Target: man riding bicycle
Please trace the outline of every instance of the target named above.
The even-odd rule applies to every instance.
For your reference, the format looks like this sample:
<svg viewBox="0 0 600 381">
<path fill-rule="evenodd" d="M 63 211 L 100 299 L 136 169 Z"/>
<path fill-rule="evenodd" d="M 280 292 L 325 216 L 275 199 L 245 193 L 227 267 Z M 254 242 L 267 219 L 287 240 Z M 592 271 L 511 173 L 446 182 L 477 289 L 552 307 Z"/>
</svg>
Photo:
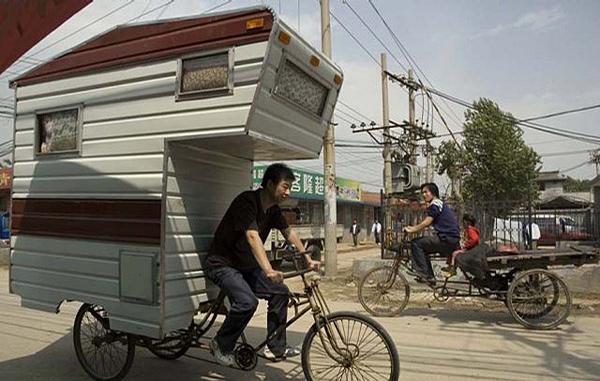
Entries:
<svg viewBox="0 0 600 381">
<path fill-rule="evenodd" d="M 230 366 L 235 364 L 234 350 L 236 342 L 251 319 L 258 305 L 258 298 L 268 299 L 267 336 L 286 325 L 289 294 L 287 286 L 283 284 L 283 273 L 272 268 L 263 245 L 271 229 L 275 228 L 281 231 L 288 243 L 293 244 L 301 251 L 306 251 L 296 232 L 288 226 L 279 205 L 289 197 L 291 185 L 296 180 L 293 172 L 284 164 L 271 164 L 264 173 L 260 189 L 243 192 L 234 199 L 217 228 L 205 264 L 207 277 L 222 289 L 230 300 L 231 307 L 223 324 L 210 344 L 211 353 L 220 364 Z M 284 328 L 268 342 L 264 355 L 269 358 L 283 358 L 298 355 L 300 350 L 286 345 L 286 333 Z M 321 263 L 306 256 L 308 266 L 317 269 Z"/>
<path fill-rule="evenodd" d="M 432 236 L 427 236 L 414 239 L 411 242 L 411 255 L 412 273 L 420 279 L 431 285 L 435 285 L 435 279 L 431 263 L 428 254 L 438 253 L 447 256 L 459 247 L 460 237 L 460 229 L 456 218 L 449 206 L 439 199 L 439 189 L 435 183 L 426 183 L 421 186 L 421 192 L 423 199 L 427 202 L 428 206 L 425 219 L 415 226 L 405 226 L 404 231 L 408 233 L 417 233 L 432 225 L 436 233 Z"/>
</svg>

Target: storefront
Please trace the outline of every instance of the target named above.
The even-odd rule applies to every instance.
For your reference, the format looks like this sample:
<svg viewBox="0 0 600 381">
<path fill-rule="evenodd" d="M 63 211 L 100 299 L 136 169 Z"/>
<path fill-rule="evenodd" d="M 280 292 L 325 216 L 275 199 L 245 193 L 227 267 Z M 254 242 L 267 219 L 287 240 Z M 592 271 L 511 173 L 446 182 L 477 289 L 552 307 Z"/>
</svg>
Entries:
<svg viewBox="0 0 600 381">
<path fill-rule="evenodd" d="M 351 242 L 349 231 L 353 218 L 357 220 L 362 228 L 360 236 L 361 240 L 367 239 L 370 235 L 371 226 L 379 209 L 379 193 L 362 191 L 362 183 L 353 180 L 336 178 L 337 206 L 337 224 L 345 227 L 343 242 Z M 289 224 L 309 224 L 322 225 L 324 221 L 324 178 L 322 174 L 300 170 L 292 168 L 296 178 L 291 189 L 291 196 L 282 207 Z M 267 166 L 255 166 L 253 170 L 253 189 L 258 188 Z"/>
</svg>

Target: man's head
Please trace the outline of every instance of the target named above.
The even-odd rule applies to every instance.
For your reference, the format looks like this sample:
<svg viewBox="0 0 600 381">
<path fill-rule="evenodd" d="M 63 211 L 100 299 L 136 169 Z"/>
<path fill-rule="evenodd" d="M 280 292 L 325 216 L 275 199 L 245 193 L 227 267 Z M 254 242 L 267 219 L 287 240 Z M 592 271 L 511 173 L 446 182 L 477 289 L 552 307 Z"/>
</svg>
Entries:
<svg viewBox="0 0 600 381">
<path fill-rule="evenodd" d="M 411 197 L 410 200 L 410 207 L 413 212 L 419 211 L 420 207 L 420 204 L 417 198 L 415 197 Z"/>
<path fill-rule="evenodd" d="M 425 183 L 421 185 L 421 194 L 424 200 L 428 203 L 430 203 L 433 199 L 438 198 L 439 198 L 439 190 L 436 184 L 434 183 Z"/>
<path fill-rule="evenodd" d="M 295 181 L 295 176 L 291 169 L 287 165 L 280 163 L 275 163 L 268 167 L 265 172 L 261 183 L 261 187 L 266 190 L 274 203 L 280 204 L 289 196 L 292 183 Z"/>
<path fill-rule="evenodd" d="M 357 224 L 357 220 L 355 218 L 353 221 L 353 224 Z"/>
</svg>

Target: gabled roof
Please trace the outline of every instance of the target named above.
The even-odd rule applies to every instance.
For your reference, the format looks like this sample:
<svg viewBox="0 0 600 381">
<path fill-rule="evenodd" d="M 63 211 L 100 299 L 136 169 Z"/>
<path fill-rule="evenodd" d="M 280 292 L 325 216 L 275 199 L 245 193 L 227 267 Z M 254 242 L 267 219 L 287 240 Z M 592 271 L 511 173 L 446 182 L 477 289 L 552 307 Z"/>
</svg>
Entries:
<svg viewBox="0 0 600 381">
<path fill-rule="evenodd" d="M 11 82 L 11 87 L 33 84 L 79 75 L 104 69 L 122 67 L 179 56 L 198 51 L 234 45 L 242 45 L 254 42 L 268 40 L 274 21 L 274 14 L 267 7 L 255 7 L 245 9 L 183 19 L 160 20 L 156 22 L 121 26 L 88 41 L 68 52 L 36 68 Z M 263 18 L 264 24 L 260 27 L 247 29 L 247 21 Z"/>
</svg>

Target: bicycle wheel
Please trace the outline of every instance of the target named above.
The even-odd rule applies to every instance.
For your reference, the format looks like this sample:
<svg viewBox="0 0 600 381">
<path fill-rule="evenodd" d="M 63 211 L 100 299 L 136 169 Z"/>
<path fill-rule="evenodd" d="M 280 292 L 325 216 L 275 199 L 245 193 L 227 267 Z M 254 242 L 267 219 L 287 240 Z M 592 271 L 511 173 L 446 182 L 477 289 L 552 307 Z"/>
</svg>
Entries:
<svg viewBox="0 0 600 381">
<path fill-rule="evenodd" d="M 93 378 L 100 381 L 117 381 L 122 379 L 132 366 L 135 350 L 135 344 L 133 338 L 125 333 L 113 331 L 109 326 L 108 313 L 99 305 L 83 304 L 76 315 L 73 332 L 74 346 L 78 361 L 86 372 Z"/>
<path fill-rule="evenodd" d="M 565 321 L 569 315 L 571 310 L 571 299 L 570 294 L 564 282 L 555 274 L 546 270 L 534 269 L 518 274 L 510 286 L 507 295 L 507 305 L 510 312 L 514 319 L 525 327 L 535 329 L 551 329 L 556 327 Z"/>
<path fill-rule="evenodd" d="M 382 326 L 371 318 L 352 312 L 337 312 L 329 315 L 313 325 L 308 332 L 304 340 L 302 348 L 302 363 L 304 375 L 307 381 L 326 381 L 333 380 L 356 381 L 361 380 L 398 381 L 400 372 L 400 366 L 397 348 L 389 335 Z"/>
<path fill-rule="evenodd" d="M 191 342 L 188 331 L 175 331 L 167 334 L 163 340 L 151 340 L 148 345 L 148 350 L 159 358 L 167 360 L 174 360 L 186 354 L 191 346 Z"/>
<path fill-rule="evenodd" d="M 375 268 L 367 272 L 359 284 L 358 293 L 359 301 L 366 311 L 375 316 L 395 316 L 401 313 L 408 303 L 410 295 L 410 287 L 404 275 L 390 266 Z"/>
</svg>

